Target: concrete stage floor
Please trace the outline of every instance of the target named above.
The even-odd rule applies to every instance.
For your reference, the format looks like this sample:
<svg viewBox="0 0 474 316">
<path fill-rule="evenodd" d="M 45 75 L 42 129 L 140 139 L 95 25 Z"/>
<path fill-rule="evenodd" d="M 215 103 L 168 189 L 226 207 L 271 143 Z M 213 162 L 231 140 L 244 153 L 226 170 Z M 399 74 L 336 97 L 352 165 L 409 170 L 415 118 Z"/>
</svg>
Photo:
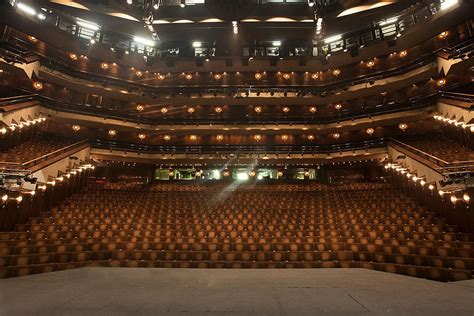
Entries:
<svg viewBox="0 0 474 316">
<path fill-rule="evenodd" d="M 82 268 L 78 269 L 0 280 L 0 315 L 196 315 L 316 315 L 320 314 L 343 315 L 353 314 L 372 315 L 386 314 L 395 315 L 474 315 L 474 280 L 451 283 L 441 283 L 422 279 L 363 269 L 228 270 L 210 269 L 157 269 L 135 268 Z"/>
</svg>

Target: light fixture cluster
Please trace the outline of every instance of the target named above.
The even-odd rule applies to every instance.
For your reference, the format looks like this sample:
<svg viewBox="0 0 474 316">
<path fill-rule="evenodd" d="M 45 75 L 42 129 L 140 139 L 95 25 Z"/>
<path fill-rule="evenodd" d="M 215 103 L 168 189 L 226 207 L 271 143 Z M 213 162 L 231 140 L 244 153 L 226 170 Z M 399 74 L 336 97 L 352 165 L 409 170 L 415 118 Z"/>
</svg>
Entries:
<svg viewBox="0 0 474 316">
<path fill-rule="evenodd" d="M 427 183 L 425 177 L 418 177 L 415 173 L 404 167 L 397 164 L 389 163 L 384 166 L 386 170 L 390 169 L 395 171 L 399 174 L 405 176 L 409 179 L 423 187 L 427 185 L 427 188 L 431 191 L 435 190 L 436 186 L 432 183 Z M 437 191 L 441 197 L 447 194 L 451 194 L 450 200 L 454 205 L 459 201 L 463 201 L 467 204 L 470 203 L 470 195 L 466 192 L 460 192 L 463 193 L 461 197 L 458 196 L 457 191 L 446 191 L 441 189 Z"/>
<path fill-rule="evenodd" d="M 432 117 L 436 120 L 452 125 L 458 127 L 462 127 L 463 129 L 467 129 L 469 128 L 471 132 L 474 132 L 474 124 L 467 124 L 464 122 L 458 121 L 454 119 L 449 118 L 442 115 L 435 115 Z"/>
<path fill-rule="evenodd" d="M 46 183 L 38 183 L 36 189 L 43 192 L 47 190 L 47 185 L 54 186 L 59 182 L 63 182 L 66 178 L 69 179 L 73 175 L 75 175 L 89 169 L 94 170 L 96 167 L 91 164 L 83 164 L 75 168 L 70 170 L 66 173 L 64 173 L 59 176 L 54 178 L 50 178 Z M 37 193 L 34 189 L 29 191 L 22 191 L 17 193 L 19 194 L 13 197 L 7 194 L 1 195 L 1 200 L 2 204 L 6 204 L 10 200 L 15 201 L 19 204 L 24 200 L 23 196 L 28 196 L 32 197 Z"/>
<path fill-rule="evenodd" d="M 12 124 L 5 127 L 0 128 L 0 135 L 4 135 L 8 133 L 8 131 L 14 132 L 16 130 L 20 130 L 26 126 L 27 127 L 29 126 L 38 124 L 43 122 L 47 120 L 45 119 L 47 118 L 42 117 L 38 118 L 21 122 L 18 124 Z"/>
</svg>

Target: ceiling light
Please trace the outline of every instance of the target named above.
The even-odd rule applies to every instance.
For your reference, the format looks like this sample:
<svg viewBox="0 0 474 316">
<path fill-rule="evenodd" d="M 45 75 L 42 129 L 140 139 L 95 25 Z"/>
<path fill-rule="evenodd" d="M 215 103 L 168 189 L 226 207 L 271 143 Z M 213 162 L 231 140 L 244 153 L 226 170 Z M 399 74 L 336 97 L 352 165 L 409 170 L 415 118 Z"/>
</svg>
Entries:
<svg viewBox="0 0 474 316">
<path fill-rule="evenodd" d="M 137 36 L 134 36 L 133 39 L 134 42 L 140 44 L 147 46 L 155 46 L 155 41 L 154 41 L 150 39 L 145 38 Z"/>
<path fill-rule="evenodd" d="M 281 46 L 282 42 L 281 44 L 281 41 L 273 41 L 272 44 L 272 46 L 277 46 L 275 47 Z"/>
<path fill-rule="evenodd" d="M 315 4 L 315 0 L 308 0 L 308 6 L 313 7 Z"/>
<path fill-rule="evenodd" d="M 30 15 L 35 15 L 36 13 L 35 9 L 23 3 L 18 3 L 17 6 L 17 8 L 21 11 Z"/>
<path fill-rule="evenodd" d="M 254 135 L 254 140 L 258 142 L 262 139 L 262 136 L 260 135 Z"/>
<path fill-rule="evenodd" d="M 180 7 L 183 8 L 186 6 L 186 0 L 181 0 Z"/>
<path fill-rule="evenodd" d="M 324 42 L 325 43 L 327 44 L 332 42 L 337 41 L 342 39 L 342 35 L 339 34 L 339 35 L 332 36 L 325 39 Z"/>
<path fill-rule="evenodd" d="M 193 47 L 196 48 L 202 47 L 202 42 L 196 41 L 195 40 L 192 44 Z"/>
<path fill-rule="evenodd" d="M 43 89 L 43 83 L 38 81 L 37 81 L 33 83 L 33 87 L 37 90 L 39 90 Z"/>
<path fill-rule="evenodd" d="M 91 22 L 83 20 L 77 20 L 77 24 L 82 27 L 91 30 L 96 31 L 100 29 L 100 26 L 98 24 Z"/>
<path fill-rule="evenodd" d="M 441 78 L 437 80 L 437 86 L 442 87 L 446 84 L 446 80 L 443 78 Z"/>
<path fill-rule="evenodd" d="M 438 36 L 439 39 L 445 39 L 448 35 L 449 34 L 448 31 L 445 31 L 441 32 Z"/>
<path fill-rule="evenodd" d="M 131 5 L 133 2 L 133 0 L 126 0 L 127 4 Z"/>
</svg>

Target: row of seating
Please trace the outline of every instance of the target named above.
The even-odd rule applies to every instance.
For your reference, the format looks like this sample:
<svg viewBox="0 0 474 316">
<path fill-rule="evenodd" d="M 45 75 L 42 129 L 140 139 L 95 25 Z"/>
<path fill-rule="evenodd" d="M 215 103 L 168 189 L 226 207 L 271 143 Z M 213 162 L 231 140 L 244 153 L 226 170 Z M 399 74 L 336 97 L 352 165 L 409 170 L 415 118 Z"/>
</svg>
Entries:
<svg viewBox="0 0 474 316">
<path fill-rule="evenodd" d="M 27 141 L 13 148 L 9 148 L 6 152 L 0 153 L 0 162 L 23 163 L 40 157 L 65 147 L 72 143 L 65 141 L 50 140 L 39 138 Z"/>
<path fill-rule="evenodd" d="M 312 184 L 309 192 L 304 184 L 265 184 L 236 186 L 224 183 L 196 184 L 157 184 L 141 187 L 139 191 L 134 187 L 95 183 L 85 192 L 73 196 L 57 207 L 22 225 L 18 225 L 15 232 L 0 233 L 0 267 L 10 276 L 17 275 L 19 266 L 24 273 L 27 266 L 37 267 L 27 271 L 33 272 L 46 265 L 52 265 L 58 269 L 68 263 L 114 266 L 119 265 L 156 266 L 250 268 L 312 267 L 325 266 L 359 266 L 364 263 L 399 273 L 403 270 L 402 266 L 414 266 L 414 275 L 443 281 L 471 278 L 474 270 L 474 244 L 472 235 L 459 232 L 457 228 L 384 183 L 359 183 L 332 185 Z M 426 268 L 433 268 L 434 274 L 426 273 Z M 447 277 L 454 269 L 456 277 Z"/>
</svg>

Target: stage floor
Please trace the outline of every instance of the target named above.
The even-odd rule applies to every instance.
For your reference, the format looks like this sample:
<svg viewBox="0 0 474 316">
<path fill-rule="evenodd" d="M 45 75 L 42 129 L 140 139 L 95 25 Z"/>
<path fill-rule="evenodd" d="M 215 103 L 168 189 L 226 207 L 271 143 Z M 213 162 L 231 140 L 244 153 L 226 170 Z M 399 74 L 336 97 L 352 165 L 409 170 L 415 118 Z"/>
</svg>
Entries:
<svg viewBox="0 0 474 316">
<path fill-rule="evenodd" d="M 71 270 L 0 280 L 0 315 L 189 315 L 315 315 L 320 314 L 343 315 L 353 314 L 430 315 L 474 315 L 474 280 L 451 283 L 442 283 L 394 274 L 362 269 L 323 269 L 257 270 L 185 269 L 109 268 L 82 268 Z"/>
</svg>

